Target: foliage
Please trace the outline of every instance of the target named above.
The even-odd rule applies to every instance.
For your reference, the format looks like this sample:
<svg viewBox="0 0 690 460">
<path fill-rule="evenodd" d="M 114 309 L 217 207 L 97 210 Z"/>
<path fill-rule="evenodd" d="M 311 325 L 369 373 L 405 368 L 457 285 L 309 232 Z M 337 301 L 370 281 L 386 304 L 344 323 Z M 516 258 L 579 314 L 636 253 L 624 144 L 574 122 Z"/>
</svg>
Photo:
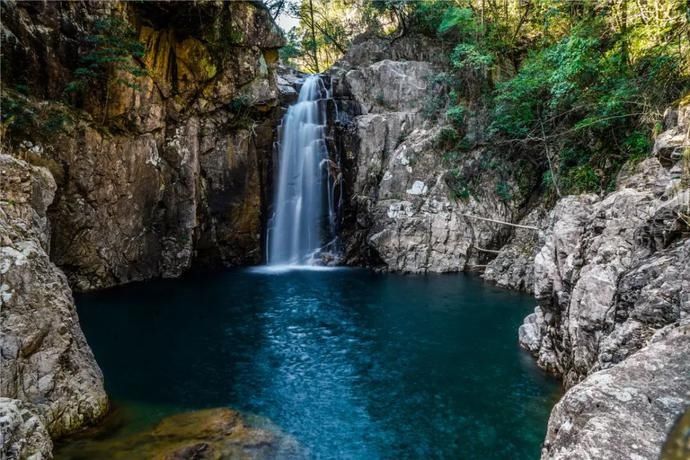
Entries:
<svg viewBox="0 0 690 460">
<path fill-rule="evenodd" d="M 74 74 L 75 79 L 69 83 L 65 89 L 65 93 L 83 93 L 89 86 L 106 87 L 106 97 L 104 113 L 107 113 L 107 107 L 109 95 L 109 84 L 112 80 L 116 84 L 134 88 L 138 88 L 134 78 L 146 75 L 144 68 L 132 60 L 144 56 L 145 47 L 138 41 L 135 33 L 128 23 L 117 17 L 112 16 L 99 19 L 95 22 L 92 34 L 87 36 L 86 40 L 90 47 L 90 51 L 81 57 L 79 67 L 75 69 Z"/>
<path fill-rule="evenodd" d="M 26 139 L 36 140 L 44 137 L 48 138 L 62 131 L 67 131 L 74 123 L 73 115 L 67 106 L 57 101 L 39 101 L 32 97 L 26 85 L 15 85 L 14 89 L 3 89 L 0 98 L 0 144 L 13 143 Z"/>
<path fill-rule="evenodd" d="M 443 149 L 447 149 L 452 148 L 457 145 L 460 140 L 460 136 L 456 130 L 450 127 L 443 127 L 438 133 L 434 143 L 436 148 Z"/>
<path fill-rule="evenodd" d="M 423 0 L 408 4 L 407 23 L 415 25 L 416 30 L 436 37 L 446 43 L 450 84 L 445 103 L 438 102 L 435 107 L 445 108 L 446 118 L 458 132 L 457 138 L 444 131 L 437 141 L 438 146 L 454 152 L 463 140 L 463 121 L 487 106 L 491 113 L 490 142 L 505 154 L 504 162 L 527 160 L 537 167 L 544 187 L 562 192 L 601 191 L 626 161 L 638 161 L 648 154 L 663 109 L 690 88 L 690 33 L 688 7 L 682 0 L 662 0 L 654 2 L 587 0 L 580 2 L 555 2 L 540 0 L 494 2 L 477 0 Z M 496 194 L 505 195 L 502 188 Z"/>
<path fill-rule="evenodd" d="M 451 192 L 451 198 L 456 199 L 465 200 L 469 199 L 472 193 L 469 184 L 459 168 L 449 170 L 445 177 L 445 181 Z"/>
<path fill-rule="evenodd" d="M 443 114 L 450 125 L 439 132 L 435 148 L 452 153 L 443 156 L 463 161 L 456 153 L 479 142 L 487 144 L 503 164 L 529 164 L 532 180 L 557 194 L 586 191 L 601 191 L 611 183 L 623 163 L 639 160 L 648 154 L 664 108 L 690 89 L 690 10 L 685 0 L 661 0 L 650 2 L 591 0 L 556 2 L 549 0 L 370 0 L 302 0 L 299 9 L 300 24 L 284 55 L 312 71 L 323 70 L 342 54 L 356 33 L 365 31 L 394 40 L 405 34 L 420 33 L 437 39 L 448 65 L 437 77 L 445 89 L 426 100 L 421 112 L 431 120 Z M 483 139 L 468 139 L 468 121 L 489 118 L 490 128 Z M 507 196 L 509 191 L 503 187 L 495 193 Z"/>
<path fill-rule="evenodd" d="M 295 29 L 293 29 L 285 33 L 286 45 L 279 49 L 279 54 L 280 60 L 286 65 L 294 67 L 299 67 L 299 57 L 303 55 L 302 44 Z"/>
<path fill-rule="evenodd" d="M 31 105 L 28 98 L 25 95 L 25 88 L 19 88 L 21 89 L 13 93 L 7 91 L 3 91 L 0 101 L 0 113 L 3 129 L 24 129 L 32 125 L 37 115 L 35 109 Z"/>
<path fill-rule="evenodd" d="M 510 201 L 512 198 L 512 191 L 510 185 L 505 182 L 501 181 L 496 184 L 495 191 L 498 197 L 502 200 L 506 202 Z"/>
<path fill-rule="evenodd" d="M 466 109 L 461 105 L 456 105 L 449 108 L 446 112 L 446 117 L 453 126 L 457 128 L 461 128 L 464 122 L 466 114 Z"/>
<path fill-rule="evenodd" d="M 343 55 L 355 36 L 365 31 L 372 20 L 370 14 L 373 7 L 366 7 L 366 0 L 304 0 L 300 2 L 287 2 L 283 4 L 283 10 L 292 17 L 299 19 L 299 25 L 286 33 L 288 45 L 280 52 L 284 62 L 289 63 L 306 72 L 318 73 L 327 69 Z"/>
</svg>

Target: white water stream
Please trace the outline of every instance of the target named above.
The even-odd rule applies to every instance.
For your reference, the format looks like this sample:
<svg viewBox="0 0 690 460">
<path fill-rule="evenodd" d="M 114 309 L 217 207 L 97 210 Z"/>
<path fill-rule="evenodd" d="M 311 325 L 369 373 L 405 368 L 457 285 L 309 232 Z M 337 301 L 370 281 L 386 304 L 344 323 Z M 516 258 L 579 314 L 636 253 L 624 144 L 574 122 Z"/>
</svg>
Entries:
<svg viewBox="0 0 690 460">
<path fill-rule="evenodd" d="M 325 138 L 326 124 L 325 101 L 323 97 L 328 95 L 320 77 L 315 75 L 307 77 L 299 93 L 297 102 L 290 107 L 283 119 L 280 130 L 277 180 L 273 205 L 274 213 L 269 225 L 267 237 L 268 265 L 310 266 L 323 264 L 322 258 L 326 245 L 332 237 L 335 214 L 335 205 L 328 172 L 330 162 Z"/>
</svg>

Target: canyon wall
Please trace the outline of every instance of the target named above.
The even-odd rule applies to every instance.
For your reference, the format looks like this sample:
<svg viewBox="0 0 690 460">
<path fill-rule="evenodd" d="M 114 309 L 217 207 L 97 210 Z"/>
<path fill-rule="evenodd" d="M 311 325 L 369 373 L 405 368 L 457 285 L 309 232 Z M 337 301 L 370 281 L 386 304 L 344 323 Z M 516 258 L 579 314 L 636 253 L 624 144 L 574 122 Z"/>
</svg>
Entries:
<svg viewBox="0 0 690 460">
<path fill-rule="evenodd" d="M 283 39 L 266 10 L 252 2 L 187 2 L 173 6 L 164 2 L 116 3 L 87 2 L 83 5 L 70 2 L 27 3 L 3 2 L 3 81 L 8 95 L 40 115 L 34 125 L 12 137 L 13 155 L 50 169 L 58 185 L 55 201 L 48 211 L 52 225 L 51 257 L 66 273 L 74 289 L 89 290 L 160 276 L 177 277 L 193 265 L 231 265 L 259 263 L 262 259 L 261 240 L 276 117 L 280 117 L 274 69 Z M 102 87 L 95 86 L 76 98 L 83 111 L 59 102 L 78 65 L 96 21 L 111 14 L 130 23 L 146 53 L 132 62 L 146 75 L 134 76 L 120 70 Z M 57 129 L 45 128 L 56 116 L 65 121 Z"/>
<path fill-rule="evenodd" d="M 55 181 L 45 168 L 35 167 L 5 154 L 0 154 L 0 320 L 0 457 L 5 458 L 24 458 L 34 454 L 38 458 L 48 458 L 52 445 L 49 436 L 58 437 L 94 422 L 104 414 L 108 406 L 101 373 L 81 331 L 70 289 L 65 276 L 48 258 L 50 224 L 47 217 L 47 209 L 53 199 L 56 188 Z"/>
<path fill-rule="evenodd" d="M 690 107 L 682 106 L 666 113 L 666 130 L 658 136 L 651 157 L 621 172 L 615 191 L 602 197 L 591 195 L 568 196 L 560 200 L 544 221 L 538 250 L 533 262 L 534 293 L 539 305 L 519 330 L 520 344 L 534 354 L 541 367 L 563 378 L 567 392 L 552 412 L 542 458 L 547 459 L 593 458 L 658 458 L 663 441 L 675 421 L 690 405 L 690 240 Z M 502 252 L 513 250 L 510 244 Z"/>
</svg>

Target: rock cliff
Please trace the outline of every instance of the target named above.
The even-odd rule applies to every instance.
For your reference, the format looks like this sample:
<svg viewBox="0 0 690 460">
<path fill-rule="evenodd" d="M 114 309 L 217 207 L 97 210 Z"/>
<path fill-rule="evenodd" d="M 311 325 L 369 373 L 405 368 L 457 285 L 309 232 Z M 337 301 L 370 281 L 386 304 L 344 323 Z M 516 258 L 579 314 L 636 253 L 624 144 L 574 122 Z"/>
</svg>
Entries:
<svg viewBox="0 0 690 460">
<path fill-rule="evenodd" d="M 567 392 L 552 413 L 542 458 L 658 458 L 664 439 L 674 421 L 690 404 L 690 372 L 687 357 L 690 352 L 690 244 L 688 218 L 690 213 L 688 117 L 686 107 L 675 111 L 667 130 L 657 138 L 653 156 L 619 174 L 617 190 L 603 197 L 592 195 L 569 196 L 560 200 L 545 220 L 533 266 L 534 294 L 540 304 L 519 329 L 520 344 L 533 353 L 541 367 L 563 377 Z"/>
<path fill-rule="evenodd" d="M 15 155 L 46 167 L 54 174 L 58 187 L 54 205 L 49 209 L 52 231 L 51 258 L 65 270 L 74 289 L 87 290 L 160 276 L 178 276 L 197 262 L 201 265 L 258 263 L 261 259 L 261 232 L 267 196 L 277 99 L 274 67 L 283 39 L 267 12 L 255 2 L 187 2 L 174 7 L 164 2 L 125 3 L 111 2 L 88 2 L 81 6 L 71 2 L 26 3 L 3 2 L 3 80 L 7 95 L 40 115 L 26 134 L 11 137 Z M 81 99 L 81 112 L 57 102 L 73 75 L 95 21 L 109 14 L 127 20 L 146 49 L 142 59 L 132 62 L 146 74 L 140 77 L 119 74 L 102 87 L 93 87 Z M 45 129 L 44 111 L 65 121 L 56 129 Z M 11 90 L 20 86 L 29 96 Z M 48 80 L 40 68 L 50 69 Z"/>
<path fill-rule="evenodd" d="M 690 405 L 690 362 L 687 358 L 690 351 L 690 323 L 661 331 L 651 339 L 650 344 L 617 365 L 593 374 L 567 392 L 554 408 L 551 414 L 542 455 L 542 459 L 658 459 L 666 438 L 676 419 Z"/>
<path fill-rule="evenodd" d="M 75 307 L 66 277 L 48 258 L 49 224 L 46 212 L 53 198 L 56 187 L 53 178 L 46 169 L 32 166 L 7 155 L 0 154 L 0 294 L 0 354 L 2 358 L 0 369 L 0 422 L 3 458 L 24 458 L 31 453 L 44 453 L 50 450 L 50 439 L 45 435 L 61 436 L 96 420 L 107 410 L 107 400 L 103 387 L 102 375 L 80 329 Z"/>
<path fill-rule="evenodd" d="M 439 56 L 438 44 L 419 37 L 409 36 L 386 46 L 380 39 L 359 39 L 342 61 L 330 71 L 336 105 L 334 143 L 339 150 L 345 177 L 345 193 L 343 234 L 346 264 L 373 266 L 387 270 L 413 273 L 428 272 L 454 272 L 479 268 L 491 255 L 485 249 L 494 247 L 509 235 L 505 226 L 493 221 L 512 221 L 519 213 L 520 197 L 505 198 L 496 192 L 502 179 L 496 174 L 478 174 L 492 153 L 479 146 L 466 152 L 458 167 L 452 172 L 443 159 L 443 148 L 438 144 L 446 123 L 425 109 L 445 89 L 433 80 L 441 69 L 431 56 Z M 460 169 L 464 175 L 477 177 L 479 182 L 472 193 L 459 198 L 450 185 Z M 416 51 L 422 49 L 428 53 L 429 61 L 420 61 Z"/>
</svg>

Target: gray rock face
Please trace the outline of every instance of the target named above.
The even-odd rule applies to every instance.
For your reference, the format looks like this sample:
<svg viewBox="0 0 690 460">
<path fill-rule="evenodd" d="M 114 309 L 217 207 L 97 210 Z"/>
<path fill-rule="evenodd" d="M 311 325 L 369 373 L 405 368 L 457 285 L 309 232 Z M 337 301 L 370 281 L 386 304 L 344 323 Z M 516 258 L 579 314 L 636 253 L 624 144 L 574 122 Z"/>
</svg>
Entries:
<svg viewBox="0 0 690 460">
<path fill-rule="evenodd" d="M 653 330 L 680 319 L 683 311 L 678 293 L 680 289 L 683 256 L 687 251 L 687 244 L 681 242 L 661 251 L 653 252 L 656 246 L 650 233 L 658 212 L 669 200 L 662 200 L 671 177 L 655 158 L 644 161 L 632 176 L 621 178 L 619 190 L 601 200 L 589 195 L 564 197 L 552 211 L 541 248 L 534 261 L 534 292 L 540 304 L 544 321 L 540 344 L 522 342 L 525 348 L 537 350 L 538 361 L 541 366 L 564 377 L 566 386 L 572 386 L 594 370 L 618 362 L 640 347 Z M 663 292 L 668 302 L 665 314 L 645 315 L 635 309 L 663 308 L 649 306 L 640 296 L 656 295 Z M 629 350 L 621 344 L 635 342 Z"/>
<path fill-rule="evenodd" d="M 37 460 L 52 459 L 52 442 L 42 418 L 30 404 L 16 399 L 0 398 L 0 457 L 4 460 L 18 460 L 22 459 Z"/>
<path fill-rule="evenodd" d="M 464 199 L 455 198 L 447 182 L 450 173 L 442 160 L 442 152 L 435 144 L 443 123 L 426 119 L 421 110 L 436 90 L 429 81 L 438 70 L 427 61 L 393 61 L 384 57 L 403 53 L 385 48 L 381 42 L 373 39 L 358 42 L 331 74 L 336 102 L 341 103 L 352 118 L 345 126 L 343 138 L 347 195 L 345 231 L 346 261 L 350 264 L 377 266 L 389 270 L 404 272 L 455 272 L 480 265 L 487 255 L 476 248 L 491 248 L 505 233 L 505 226 L 476 218 L 476 216 L 509 222 L 515 214 L 515 203 L 502 201 L 494 192 L 497 188 L 498 178 L 488 173 L 483 179 L 478 192 Z M 462 167 L 473 170 L 483 161 L 484 150 L 476 149 L 466 154 Z M 376 49 L 374 55 L 383 59 L 373 63 L 363 57 L 363 50 Z"/>
<path fill-rule="evenodd" d="M 594 373 L 568 391 L 556 405 L 552 411 L 542 455 L 542 460 L 623 459 L 658 459 L 665 439 L 675 420 L 690 403 L 690 324 L 686 320 L 685 325 L 659 331 L 651 340 L 650 345 L 632 355 L 616 366 Z"/>
<path fill-rule="evenodd" d="M 562 377 L 568 391 L 552 412 L 542 455 L 542 459 L 655 459 L 659 457 L 665 438 L 675 419 L 686 410 L 690 402 L 690 244 L 687 223 L 682 216 L 690 212 L 687 171 L 657 147 L 669 137 L 668 132 L 657 139 L 656 156 L 620 174 L 616 191 L 602 198 L 591 195 L 573 196 L 562 198 L 550 213 L 540 237 L 540 248 L 534 260 L 534 292 L 540 304 L 519 329 L 520 344 L 535 355 L 540 366 Z M 684 149 L 688 144 L 687 137 L 680 142 Z M 671 132 L 677 132 L 679 126 L 671 126 Z M 678 123 L 677 115 L 669 122 Z"/>
<path fill-rule="evenodd" d="M 29 404 L 45 423 L 45 427 L 52 436 L 59 436 L 73 431 L 98 419 L 107 410 L 107 398 L 103 388 L 102 375 L 80 329 L 76 311 L 66 276 L 48 259 L 48 226 L 46 210 L 53 197 L 55 185 L 51 175 L 43 168 L 32 167 L 24 162 L 0 153 L 0 234 L 2 238 L 0 249 L 0 361 L 0 397 L 21 400 Z"/>
<path fill-rule="evenodd" d="M 344 81 L 349 88 L 352 95 L 361 108 L 363 113 L 406 112 L 416 113 L 423 105 L 424 99 L 430 95 L 431 89 L 430 78 L 435 74 L 432 65 L 422 61 L 392 61 L 387 59 L 368 66 L 351 70 L 345 74 Z"/>
<path fill-rule="evenodd" d="M 367 66 L 388 59 L 395 61 L 422 61 L 434 64 L 445 64 L 445 54 L 441 50 L 442 43 L 423 35 L 419 35 L 412 33 L 406 34 L 394 40 L 379 37 L 375 34 L 369 34 L 365 33 L 355 38 L 351 47 L 336 66 L 346 69 Z"/>
<path fill-rule="evenodd" d="M 517 223 L 525 227 L 535 227 L 535 229 L 516 227 L 510 242 L 502 247 L 495 259 L 489 262 L 483 274 L 483 278 L 502 287 L 532 293 L 534 286 L 534 259 L 539 248 L 539 232 L 535 230 L 542 227 L 548 213 L 541 207 L 537 207 Z"/>
<path fill-rule="evenodd" d="M 177 277 L 195 263 L 206 265 L 254 264 L 261 261 L 261 234 L 269 182 L 278 92 L 274 68 L 283 39 L 264 8 L 254 2 L 232 2 L 188 2 L 172 10 L 161 2 L 98 5 L 3 3 L 3 25 L 9 32 L 2 37 L 9 65 L 3 67 L 3 79 L 9 89 L 21 77 L 40 90 L 43 72 L 23 75 L 6 74 L 6 68 L 20 69 L 27 53 L 39 56 L 35 65 L 55 69 L 55 80 L 46 91 L 51 95 L 68 83 L 77 61 L 77 46 L 98 16 L 114 11 L 136 26 L 139 39 L 147 50 L 142 62 L 148 75 L 137 78 L 135 88 L 113 84 L 106 105 L 103 88 L 90 88 L 83 100 L 84 112 L 67 109 L 72 120 L 62 129 L 51 133 L 41 129 L 32 130 L 14 150 L 15 155 L 46 167 L 54 174 L 58 187 L 55 203 L 50 210 L 52 233 L 51 258 L 65 271 L 74 290 L 89 290 L 160 276 Z M 30 51 L 48 42 L 61 49 L 61 53 L 47 54 Z M 218 32 L 233 29 L 233 39 Z"/>
<path fill-rule="evenodd" d="M 668 109 L 664 115 L 664 121 L 666 130 L 659 135 L 655 140 L 653 152 L 662 162 L 671 163 L 678 161 L 682 156 L 684 150 L 688 145 L 688 133 L 690 129 L 690 105 Z"/>
</svg>

